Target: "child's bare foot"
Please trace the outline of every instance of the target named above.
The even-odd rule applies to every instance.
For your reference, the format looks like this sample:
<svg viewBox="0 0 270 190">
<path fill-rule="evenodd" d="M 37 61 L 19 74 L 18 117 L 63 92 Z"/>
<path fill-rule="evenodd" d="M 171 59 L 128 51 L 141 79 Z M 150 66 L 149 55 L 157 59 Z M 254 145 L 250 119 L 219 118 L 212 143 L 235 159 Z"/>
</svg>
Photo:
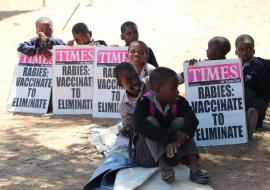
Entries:
<svg viewBox="0 0 270 190">
<path fill-rule="evenodd" d="M 161 157 L 158 162 L 160 169 L 161 174 L 161 178 L 166 182 L 169 183 L 173 183 L 171 182 L 175 181 L 175 173 L 172 167 L 168 164 L 166 158 L 165 160 L 165 155 Z"/>
</svg>

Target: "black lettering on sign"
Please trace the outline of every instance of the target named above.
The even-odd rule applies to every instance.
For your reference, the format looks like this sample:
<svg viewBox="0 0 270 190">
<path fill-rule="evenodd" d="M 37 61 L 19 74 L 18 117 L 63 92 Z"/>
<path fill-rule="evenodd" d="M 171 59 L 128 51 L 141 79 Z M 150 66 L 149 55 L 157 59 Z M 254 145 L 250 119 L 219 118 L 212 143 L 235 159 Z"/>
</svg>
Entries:
<svg viewBox="0 0 270 190">
<path fill-rule="evenodd" d="M 40 99 L 24 98 L 14 98 L 12 104 L 13 107 L 20 107 L 37 108 L 46 108 L 47 103 L 47 99 Z"/>
<path fill-rule="evenodd" d="M 228 111 L 239 110 L 243 110 L 243 99 L 241 98 L 230 98 L 226 99 L 217 99 L 198 101 L 191 101 L 191 105 L 194 112 L 197 113 L 202 113 L 217 112 Z"/>
<path fill-rule="evenodd" d="M 56 83 L 58 87 L 91 87 L 92 85 L 92 77 L 56 77 Z"/>
<path fill-rule="evenodd" d="M 117 84 L 117 83 L 116 79 L 97 79 L 98 89 L 106 89 L 111 90 L 109 89 L 116 90 L 121 89 Z"/>
<path fill-rule="evenodd" d="M 225 139 L 242 138 L 243 136 L 243 132 L 242 125 L 237 125 L 235 126 L 224 126 L 208 128 L 201 128 L 196 130 L 196 137 L 197 141 L 212 140 Z"/>
<path fill-rule="evenodd" d="M 31 87 L 51 87 L 52 85 L 52 79 L 46 78 L 29 78 L 21 77 L 17 77 L 16 80 L 16 86 Z"/>
<path fill-rule="evenodd" d="M 216 86 L 210 86 L 198 87 L 198 93 L 199 99 L 206 99 L 215 98 L 226 97 L 230 97 L 232 96 L 231 87 L 230 85 L 220 85 Z"/>
<path fill-rule="evenodd" d="M 59 99 L 58 102 L 58 109 L 79 109 L 83 110 L 84 109 L 92 109 L 92 100 L 90 99 Z"/>
<path fill-rule="evenodd" d="M 24 67 L 23 72 L 23 76 L 30 77 L 47 77 L 47 68 L 43 68 L 37 67 L 39 68 L 33 67 Z"/>
<path fill-rule="evenodd" d="M 108 68 L 104 67 L 103 70 L 103 77 L 106 78 L 114 78 L 115 76 L 115 68 Z"/>
<path fill-rule="evenodd" d="M 88 75 L 88 66 L 86 65 L 66 65 L 68 66 L 63 66 L 62 69 L 62 75 L 66 76 L 67 75 L 72 75 L 70 76 L 75 75 L 73 76 L 78 75 Z"/>
<path fill-rule="evenodd" d="M 98 102 L 98 112 L 113 113 L 118 113 L 118 102 Z"/>
</svg>

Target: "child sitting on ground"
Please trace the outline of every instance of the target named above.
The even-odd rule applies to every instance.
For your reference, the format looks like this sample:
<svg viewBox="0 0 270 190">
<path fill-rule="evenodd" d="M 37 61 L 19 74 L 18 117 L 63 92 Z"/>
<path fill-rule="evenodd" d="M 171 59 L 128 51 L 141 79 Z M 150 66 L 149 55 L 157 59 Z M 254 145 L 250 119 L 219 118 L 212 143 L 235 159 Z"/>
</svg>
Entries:
<svg viewBox="0 0 270 190">
<path fill-rule="evenodd" d="M 39 36 L 34 37 L 28 41 L 21 43 L 17 49 L 20 52 L 26 55 L 30 56 L 39 55 L 43 55 L 48 59 L 52 58 L 52 54 L 51 49 L 52 49 L 54 45 L 65 45 L 63 41 L 57 38 L 53 38 L 52 36 L 53 30 L 53 24 L 51 19 L 47 17 L 41 17 L 35 22 L 36 28 L 36 34 Z"/>
<path fill-rule="evenodd" d="M 132 64 L 127 62 L 125 62 L 118 64 L 115 68 L 115 75 L 117 82 L 117 84 L 125 89 L 125 91 L 119 104 L 118 108 L 121 115 L 122 121 L 122 125 L 123 127 L 120 133 L 121 134 L 127 137 L 129 137 L 131 133 L 132 134 L 134 130 L 133 125 L 133 113 L 138 100 L 141 95 L 145 93 L 148 89 L 143 81 L 140 79 L 138 74 L 136 70 Z"/>
<path fill-rule="evenodd" d="M 194 113 L 185 98 L 178 95 L 178 81 L 177 74 L 171 69 L 163 67 L 159 67 L 150 73 L 150 85 L 153 89 L 153 90 L 142 96 L 138 102 L 133 115 L 135 134 L 133 138 L 134 149 L 131 152 L 132 157 L 137 164 L 145 167 L 151 167 L 160 166 L 161 178 L 168 183 L 175 181 L 175 174 L 173 169 L 171 166 L 179 163 L 183 159 L 188 162 L 190 169 L 190 178 L 194 183 L 207 184 L 209 180 L 202 172 L 199 163 L 199 154 L 193 137 L 198 124 L 199 123 Z"/>
<path fill-rule="evenodd" d="M 269 104 L 270 98 L 270 78 L 269 69 L 267 72 L 269 61 L 263 59 L 258 57 L 254 57 L 255 52 L 254 45 L 254 39 L 250 35 L 244 34 L 239 36 L 238 36 L 235 42 L 236 49 L 235 54 L 242 60 L 243 68 L 243 72 L 245 92 L 245 101 L 247 113 L 248 123 L 252 123 L 250 125 L 254 127 L 249 128 L 249 136 L 252 136 L 252 134 L 255 130 L 255 128 L 261 128 L 263 124 L 263 121 L 265 117 L 267 108 Z"/>
<path fill-rule="evenodd" d="M 128 50 L 128 59 L 130 63 L 134 66 L 139 74 L 139 78 L 143 78 L 150 75 L 151 71 L 155 69 L 155 67 L 146 62 L 149 55 L 149 49 L 145 43 L 141 41 L 134 41 L 130 43 Z"/>
<path fill-rule="evenodd" d="M 131 42 L 136 41 L 138 41 L 139 37 L 138 27 L 137 26 L 134 22 L 128 21 L 121 25 L 121 39 L 125 41 L 126 45 L 126 46 L 130 46 Z M 154 54 L 151 48 L 149 46 L 148 49 L 149 54 L 148 52 L 147 62 L 154 66 L 154 67 L 158 67 L 158 63 L 157 62 Z"/>
<path fill-rule="evenodd" d="M 92 32 L 90 31 L 85 23 L 76 23 L 72 28 L 72 34 L 74 39 L 67 42 L 68 47 L 69 46 L 73 46 L 74 44 L 74 40 L 77 44 L 78 45 L 95 45 L 97 46 L 102 45 L 107 46 L 106 42 L 102 40 L 94 41 L 94 39 L 92 37 Z"/>
</svg>

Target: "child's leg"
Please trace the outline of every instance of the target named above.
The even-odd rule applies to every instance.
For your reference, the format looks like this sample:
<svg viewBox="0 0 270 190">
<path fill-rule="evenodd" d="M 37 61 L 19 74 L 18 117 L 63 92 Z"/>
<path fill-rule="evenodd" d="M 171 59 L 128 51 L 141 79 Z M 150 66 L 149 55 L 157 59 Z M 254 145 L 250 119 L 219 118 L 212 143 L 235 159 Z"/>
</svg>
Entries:
<svg viewBox="0 0 270 190">
<path fill-rule="evenodd" d="M 208 177 L 202 173 L 201 168 L 199 162 L 199 154 L 197 149 L 196 144 L 193 138 L 192 138 L 188 140 L 187 140 L 179 149 L 176 156 L 178 161 L 180 162 L 185 158 L 187 159 L 188 165 L 190 169 L 190 178 L 193 182 L 201 184 L 207 184 L 209 181 Z M 176 130 L 180 130 L 183 128 L 184 122 L 184 118 L 178 117 L 174 119 L 171 124 L 171 128 Z"/>
</svg>

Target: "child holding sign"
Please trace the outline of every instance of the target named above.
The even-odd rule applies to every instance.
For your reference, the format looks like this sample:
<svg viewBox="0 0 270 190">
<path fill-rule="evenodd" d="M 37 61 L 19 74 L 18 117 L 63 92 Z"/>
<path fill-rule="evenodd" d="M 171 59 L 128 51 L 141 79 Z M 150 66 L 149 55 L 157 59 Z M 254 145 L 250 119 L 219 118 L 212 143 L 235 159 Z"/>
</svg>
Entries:
<svg viewBox="0 0 270 190">
<path fill-rule="evenodd" d="M 125 62 L 118 64 L 115 68 L 115 75 L 117 82 L 117 84 L 125 89 L 125 91 L 119 104 L 118 108 L 120 113 L 121 113 L 122 123 L 123 127 L 120 133 L 125 136 L 128 137 L 132 134 L 134 130 L 133 125 L 133 114 L 137 101 L 142 94 L 146 92 L 148 88 L 147 87 L 144 82 L 142 82 L 136 70 L 132 64 L 127 62 Z"/>
<path fill-rule="evenodd" d="M 139 74 L 140 78 L 143 78 L 150 75 L 151 71 L 155 69 L 155 67 L 154 66 L 147 63 L 147 59 L 149 55 L 149 50 L 147 46 L 144 42 L 140 41 L 134 41 L 130 43 L 128 50 L 128 59 L 131 64 L 133 64 Z"/>
<path fill-rule="evenodd" d="M 190 169 L 190 178 L 194 183 L 207 184 L 209 180 L 207 176 L 200 169 L 198 152 L 193 137 L 198 124 L 199 123 L 194 113 L 185 98 L 178 95 L 178 81 L 177 74 L 172 70 L 164 67 L 160 67 L 151 72 L 150 79 L 150 85 L 154 90 L 142 96 L 138 102 L 133 115 L 134 121 L 134 127 L 137 137 L 132 141 L 134 142 L 133 157 L 137 164 L 147 167 L 151 167 L 160 166 L 161 178 L 168 183 L 175 181 L 175 176 L 173 168 L 170 166 L 177 164 L 183 159 L 188 162 Z"/>
<path fill-rule="evenodd" d="M 130 21 L 127 21 L 121 25 L 121 39 L 125 41 L 126 45 L 126 46 L 130 46 L 131 42 L 136 41 L 138 41 L 139 37 L 138 27 L 137 26 L 134 22 Z M 154 67 L 158 67 L 158 63 L 157 62 L 154 54 L 151 48 L 149 47 L 147 47 L 149 54 L 148 52 L 147 62 L 154 66 Z"/>
<path fill-rule="evenodd" d="M 72 28 L 72 34 L 74 39 L 67 42 L 68 47 L 69 46 L 73 46 L 74 44 L 74 40 L 77 44 L 78 45 L 102 45 L 107 46 L 106 42 L 102 40 L 94 41 L 94 39 L 92 37 L 92 32 L 90 31 L 85 23 L 76 23 Z"/>
<path fill-rule="evenodd" d="M 258 57 L 254 57 L 255 52 L 254 45 L 254 39 L 250 35 L 245 34 L 238 36 L 235 42 L 236 49 L 235 54 L 241 59 L 242 59 L 245 90 L 245 100 L 247 112 L 248 125 L 249 123 L 253 124 L 249 128 L 249 135 L 251 136 L 254 131 L 255 131 L 255 127 L 260 128 L 262 127 L 263 121 L 265 117 L 267 108 L 269 104 L 270 98 L 270 82 L 269 65 L 269 61 L 263 59 Z M 258 123 L 257 121 L 257 117 L 258 115 Z"/>
<path fill-rule="evenodd" d="M 48 59 L 52 58 L 52 54 L 51 49 L 52 49 L 54 45 L 65 45 L 63 41 L 57 38 L 53 38 L 52 36 L 53 30 L 53 23 L 51 19 L 47 17 L 41 17 L 35 22 L 36 28 L 36 34 L 39 36 L 34 37 L 28 41 L 21 43 L 17 49 L 20 52 L 26 55 L 30 56 L 39 55 L 43 55 Z"/>
</svg>

